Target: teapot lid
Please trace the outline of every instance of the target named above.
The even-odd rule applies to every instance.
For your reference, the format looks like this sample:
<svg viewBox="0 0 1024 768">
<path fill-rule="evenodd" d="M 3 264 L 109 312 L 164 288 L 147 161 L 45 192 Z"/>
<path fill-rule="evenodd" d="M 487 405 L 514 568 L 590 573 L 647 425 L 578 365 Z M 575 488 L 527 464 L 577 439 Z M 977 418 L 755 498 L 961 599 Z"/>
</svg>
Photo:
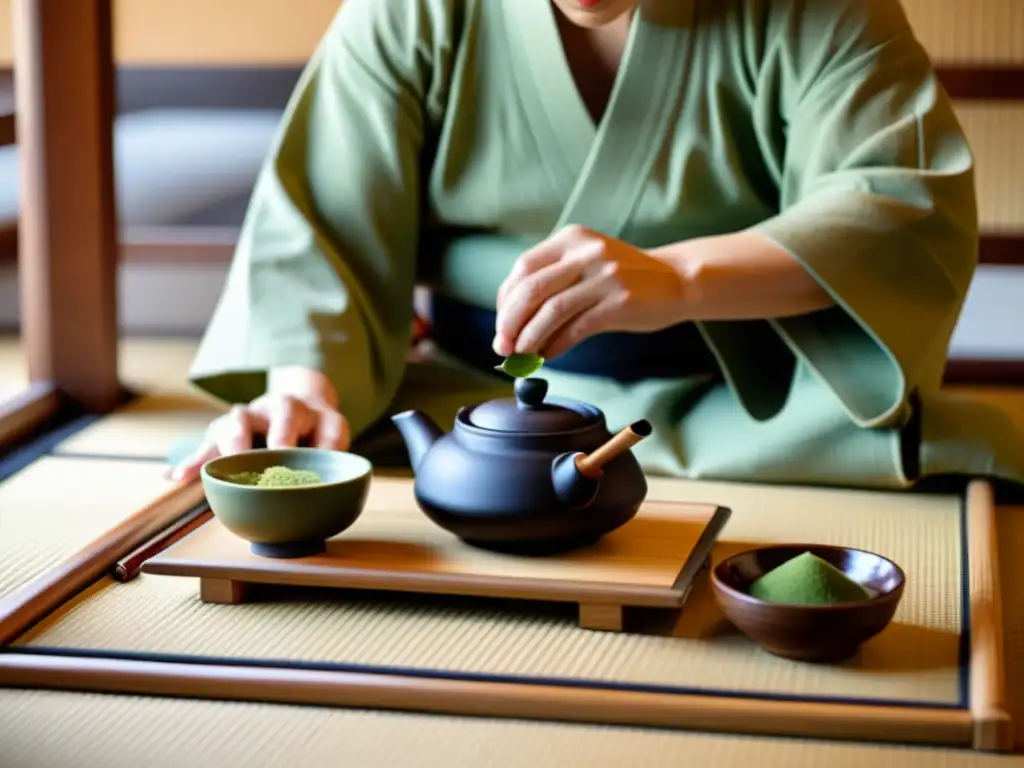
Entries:
<svg viewBox="0 0 1024 768">
<path fill-rule="evenodd" d="M 547 380 L 538 378 L 516 379 L 514 387 L 515 397 L 492 400 L 476 406 L 467 414 L 468 421 L 475 427 L 493 431 L 513 433 L 550 433 L 570 431 L 590 426 L 602 417 L 595 408 L 582 403 L 565 401 L 545 402 L 548 388 Z"/>
</svg>

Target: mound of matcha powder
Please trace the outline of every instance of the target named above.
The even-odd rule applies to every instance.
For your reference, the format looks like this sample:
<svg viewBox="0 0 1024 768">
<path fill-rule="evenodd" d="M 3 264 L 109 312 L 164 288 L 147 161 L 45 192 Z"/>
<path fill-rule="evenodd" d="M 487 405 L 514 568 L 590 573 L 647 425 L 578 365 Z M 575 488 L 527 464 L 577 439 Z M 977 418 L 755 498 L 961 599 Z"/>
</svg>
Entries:
<svg viewBox="0 0 1024 768">
<path fill-rule="evenodd" d="M 763 601 L 784 604 L 813 605 L 825 605 L 864 600 L 870 597 L 869 592 L 862 586 L 848 577 L 836 567 L 810 552 L 805 552 L 770 571 L 752 583 L 749 592 L 753 596 Z"/>
<path fill-rule="evenodd" d="M 227 475 L 225 479 L 233 483 L 243 485 L 255 485 L 259 482 L 260 476 L 260 472 L 253 472 L 247 471 L 228 475 Z"/>
<path fill-rule="evenodd" d="M 228 476 L 229 481 L 240 484 L 272 488 L 277 487 L 286 487 L 307 485 L 321 483 L 322 479 L 320 475 L 314 471 L 308 470 L 297 470 L 282 466 L 272 466 L 260 472 L 242 472 Z"/>
</svg>

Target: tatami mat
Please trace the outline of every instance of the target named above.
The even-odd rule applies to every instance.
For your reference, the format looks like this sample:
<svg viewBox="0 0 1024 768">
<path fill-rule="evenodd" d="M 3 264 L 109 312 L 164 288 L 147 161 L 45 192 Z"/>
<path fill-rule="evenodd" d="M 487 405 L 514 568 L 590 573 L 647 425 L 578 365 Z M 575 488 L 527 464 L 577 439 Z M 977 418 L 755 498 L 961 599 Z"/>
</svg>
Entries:
<svg viewBox="0 0 1024 768">
<path fill-rule="evenodd" d="M 637 685 L 652 685 L 761 693 L 955 704 L 959 700 L 960 548 L 960 505 L 956 498 L 927 497 L 653 481 L 651 498 L 710 501 L 734 509 L 717 555 L 763 541 L 800 541 L 844 544 L 880 552 L 895 559 L 908 572 L 908 585 L 894 624 L 864 648 L 858 658 L 843 666 L 801 664 L 766 655 L 722 622 L 720 614 L 697 601 L 674 629 L 661 636 L 580 631 L 573 611 L 543 605 L 414 596 L 325 593 L 317 598 L 283 595 L 264 603 L 227 606 L 200 603 L 195 578 L 144 575 L 127 586 L 110 581 L 75 602 L 23 640 L 35 645 L 235 657 L 296 659 L 390 667 L 408 667 L 497 676 L 567 678 Z M 394 499 L 394 484 L 409 488 L 406 479 L 377 477 L 364 515 L 373 514 L 375 499 Z"/>
<path fill-rule="evenodd" d="M 211 421 L 222 411 L 203 399 L 183 394 L 155 394 L 143 396 L 122 409 L 92 424 L 60 443 L 55 449 L 55 453 L 97 456 L 149 458 L 163 460 L 177 441 L 185 435 L 203 432 Z"/>
<path fill-rule="evenodd" d="M 0 597 L 59 562 L 153 500 L 172 486 L 163 476 L 164 467 L 160 463 L 43 457 L 0 484 Z"/>
</svg>

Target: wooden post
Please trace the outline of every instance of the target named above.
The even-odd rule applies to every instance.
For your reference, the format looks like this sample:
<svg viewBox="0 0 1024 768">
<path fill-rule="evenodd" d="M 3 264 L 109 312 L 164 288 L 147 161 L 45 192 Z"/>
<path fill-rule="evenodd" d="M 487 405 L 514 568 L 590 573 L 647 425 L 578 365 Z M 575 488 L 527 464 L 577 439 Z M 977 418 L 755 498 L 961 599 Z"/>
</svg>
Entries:
<svg viewBox="0 0 1024 768">
<path fill-rule="evenodd" d="M 117 223 L 114 187 L 113 144 L 114 93 L 111 0 L 13 0 L 16 113 L 22 184 L 19 236 L 23 336 L 31 381 L 52 383 L 66 400 L 91 412 L 108 412 L 125 397 L 118 376 L 117 273 Z"/>
</svg>

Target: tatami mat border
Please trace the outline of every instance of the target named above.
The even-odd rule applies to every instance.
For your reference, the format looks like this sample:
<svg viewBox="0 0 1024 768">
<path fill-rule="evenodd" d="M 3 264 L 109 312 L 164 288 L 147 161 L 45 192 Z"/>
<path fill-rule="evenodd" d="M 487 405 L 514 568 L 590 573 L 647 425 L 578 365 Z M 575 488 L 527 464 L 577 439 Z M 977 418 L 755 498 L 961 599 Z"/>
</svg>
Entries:
<svg viewBox="0 0 1024 768">
<path fill-rule="evenodd" d="M 398 667 L 299 660 L 232 657 L 211 657 L 198 655 L 69 648 L 33 645 L 0 647 L 0 654 L 26 655 L 203 666 L 214 666 L 341 673 L 474 683 L 486 683 L 685 696 L 701 696 L 727 699 L 776 701 L 799 703 L 947 710 L 965 710 L 967 706 L 965 697 L 954 703 L 774 693 L 663 685 L 562 677 L 549 677 L 442 670 L 419 667 Z"/>
<path fill-rule="evenodd" d="M 0 453 L 0 483 L 8 479 L 41 458 L 55 454 L 56 447 L 66 440 L 101 420 L 103 415 L 88 415 L 75 418 L 66 423 L 47 431 L 38 437 L 7 453 Z M 103 457 L 114 459 L 115 457 Z"/>
<path fill-rule="evenodd" d="M 875 705 L 857 701 L 865 721 L 852 725 L 851 707 L 840 701 L 821 702 L 773 697 L 694 695 L 679 694 L 682 723 L 662 692 L 604 688 L 606 694 L 619 699 L 617 707 L 602 699 L 585 701 L 579 697 L 585 686 L 536 685 L 541 697 L 521 693 L 531 685 L 517 682 L 470 680 L 440 674 L 411 676 L 377 671 L 326 669 L 282 663 L 230 664 L 190 659 L 179 661 L 96 653 L 69 655 L 37 652 L 0 654 L 0 668 L 7 666 L 7 676 L 32 688 L 96 692 L 108 694 L 136 693 L 154 697 L 285 704 L 293 706 L 390 710 L 560 723 L 583 723 L 678 731 L 711 732 L 856 744 L 900 745 L 965 752 L 978 751 L 969 733 L 973 728 L 971 710 L 951 706 Z M 761 702 L 772 711 L 767 721 L 793 720 L 794 714 L 784 715 L 777 708 L 814 706 L 847 709 L 831 727 L 819 708 L 811 726 L 782 727 L 752 723 L 753 710 L 746 709 L 742 727 L 735 726 L 738 713 L 732 712 L 732 726 L 689 722 L 688 712 L 728 708 L 728 701 Z M 480 685 L 492 700 L 480 707 L 468 706 L 468 686 Z M 900 711 L 924 713 L 925 723 L 898 722 Z M 296 696 L 292 688 L 309 686 L 312 677 L 318 683 L 314 692 Z M 52 669 L 26 662 L 49 655 L 55 661 Z M 263 697 L 252 681 L 264 678 L 273 688 Z M 201 693 L 181 681 L 196 676 Z M 297 679 L 285 681 L 273 673 L 292 673 Z M 541 703 L 545 691 L 557 704 Z M 7 655 L 14 661 L 4 666 L 3 655 Z M 123 674 L 117 669 L 118 662 L 127 666 Z M 642 702 L 630 696 L 651 697 Z M 335 680 L 316 676 L 337 675 Z"/>
<path fill-rule="evenodd" d="M 106 414 L 91 414 L 74 418 L 46 431 L 37 437 L 5 453 L 0 452 L 0 482 L 6 480 L 40 459 L 49 456 L 70 459 L 81 459 L 142 462 L 166 462 L 166 455 L 128 455 L 106 454 L 75 451 L 58 451 L 59 446 L 79 433 L 100 422 L 105 418 Z M 142 399 L 142 394 L 128 401 L 125 406 Z"/>
</svg>

